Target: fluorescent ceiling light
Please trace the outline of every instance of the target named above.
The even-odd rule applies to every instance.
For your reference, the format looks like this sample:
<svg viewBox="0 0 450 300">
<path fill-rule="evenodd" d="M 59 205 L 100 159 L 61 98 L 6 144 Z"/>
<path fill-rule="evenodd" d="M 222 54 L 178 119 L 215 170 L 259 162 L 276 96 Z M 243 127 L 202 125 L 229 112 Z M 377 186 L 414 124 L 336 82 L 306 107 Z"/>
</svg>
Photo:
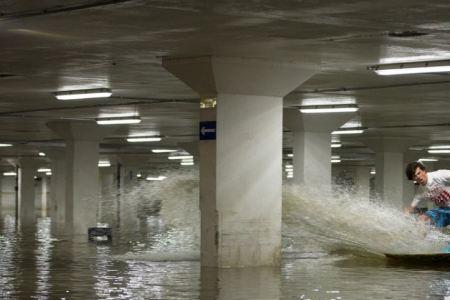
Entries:
<svg viewBox="0 0 450 300">
<path fill-rule="evenodd" d="M 158 142 L 162 140 L 162 138 L 158 137 L 128 137 L 127 140 L 129 142 Z"/>
<path fill-rule="evenodd" d="M 37 172 L 42 173 L 51 172 L 51 169 L 47 168 L 39 168 L 37 171 Z"/>
<path fill-rule="evenodd" d="M 293 174 L 287 174 L 287 178 L 293 178 Z"/>
<path fill-rule="evenodd" d="M 349 112 L 354 112 L 358 110 L 359 109 L 357 105 L 353 104 L 339 104 L 337 105 L 318 105 L 300 106 L 299 108 L 300 112 L 305 113 L 330 113 Z"/>
<path fill-rule="evenodd" d="M 101 88 L 99 89 L 80 90 L 66 91 L 56 92 L 54 93 L 55 97 L 59 100 L 76 100 L 80 99 L 99 98 L 105 98 L 109 97 L 113 94 L 112 93 L 109 89 Z"/>
<path fill-rule="evenodd" d="M 417 161 L 424 162 L 434 162 L 439 160 L 435 158 L 434 158 L 421 158 Z"/>
<path fill-rule="evenodd" d="M 441 154 L 450 153 L 450 149 L 431 149 L 427 151 L 429 152 L 427 153 L 434 154 Z"/>
<path fill-rule="evenodd" d="M 193 159 L 193 156 L 191 155 L 178 155 L 174 156 L 170 156 L 167 158 L 171 160 L 180 159 L 182 160 L 187 159 Z"/>
<path fill-rule="evenodd" d="M 444 60 L 448 60 L 450 57 L 450 52 L 444 51 L 439 51 L 435 49 L 433 49 L 433 53 L 432 55 L 428 54 L 412 56 L 396 57 L 389 57 L 381 58 L 380 60 L 380 64 L 402 63 L 409 62 L 429 61 Z"/>
<path fill-rule="evenodd" d="M 307 98 L 302 100 L 301 103 L 302 106 L 319 105 L 334 105 L 351 104 L 355 104 L 356 102 L 355 98 L 354 97 L 346 96 L 334 96 L 330 97 L 317 97 Z"/>
<path fill-rule="evenodd" d="M 42 157 L 45 157 L 47 155 L 43 152 L 39 152 L 38 155 Z"/>
<path fill-rule="evenodd" d="M 111 165 L 110 161 L 108 160 L 100 160 L 98 163 L 98 167 L 110 167 Z"/>
<path fill-rule="evenodd" d="M 154 153 L 170 153 L 178 151 L 179 150 L 171 149 L 152 149 L 151 151 Z"/>
<path fill-rule="evenodd" d="M 333 155 L 332 154 L 331 159 L 340 159 L 340 156 L 338 155 Z"/>
<path fill-rule="evenodd" d="M 288 155 L 287 153 L 287 157 L 293 157 L 295 155 L 293 153 L 289 153 Z"/>
<path fill-rule="evenodd" d="M 365 128 L 357 127 L 359 128 L 342 128 L 338 130 L 332 132 L 332 134 L 340 134 L 338 135 L 347 134 L 360 134 L 364 132 Z"/>
<path fill-rule="evenodd" d="M 375 175 L 376 173 L 377 172 L 373 170 L 371 171 L 370 172 L 371 175 Z"/>
<path fill-rule="evenodd" d="M 142 176 L 141 172 L 140 174 L 139 172 L 136 176 L 138 177 L 136 178 L 141 178 Z"/>
<path fill-rule="evenodd" d="M 337 143 L 332 143 L 331 146 L 331 148 L 340 148 L 342 145 L 343 144 Z"/>
<path fill-rule="evenodd" d="M 118 117 L 100 118 L 96 118 L 96 120 L 97 124 L 102 125 L 107 125 L 126 124 L 136 124 L 141 122 L 141 118 L 138 116 L 131 116 L 129 117 Z"/>
<path fill-rule="evenodd" d="M 163 176 L 160 176 L 156 177 L 146 177 L 146 180 L 151 181 L 161 181 L 167 178 L 168 177 Z"/>
<path fill-rule="evenodd" d="M 450 149 L 450 145 L 432 145 L 427 148 L 429 149 Z"/>
<path fill-rule="evenodd" d="M 185 166 L 189 166 L 194 165 L 194 162 L 183 162 L 183 160 L 180 164 L 180 165 Z"/>
<path fill-rule="evenodd" d="M 51 176 L 52 174 L 52 172 L 47 172 L 45 173 L 47 176 Z"/>
<path fill-rule="evenodd" d="M 342 161 L 339 159 L 331 159 L 331 163 L 339 163 Z"/>
<path fill-rule="evenodd" d="M 412 62 L 398 63 L 388 64 L 369 66 L 368 69 L 373 71 L 380 75 L 395 75 L 410 74 L 425 73 L 429 73 L 450 72 L 450 60 L 437 60 L 435 61 L 428 61 Z"/>
<path fill-rule="evenodd" d="M 13 144 L 7 143 L 0 143 L 0 147 L 11 147 L 12 145 Z"/>
<path fill-rule="evenodd" d="M 15 172 L 5 172 L 4 171 L 3 176 L 17 176 L 17 173 Z"/>
</svg>

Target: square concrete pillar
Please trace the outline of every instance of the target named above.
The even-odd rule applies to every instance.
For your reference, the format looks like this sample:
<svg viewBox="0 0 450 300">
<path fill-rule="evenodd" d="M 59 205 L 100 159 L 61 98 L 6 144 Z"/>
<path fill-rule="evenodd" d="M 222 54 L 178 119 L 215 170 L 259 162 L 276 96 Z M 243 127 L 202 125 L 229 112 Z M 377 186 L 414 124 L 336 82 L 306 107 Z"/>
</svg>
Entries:
<svg viewBox="0 0 450 300">
<path fill-rule="evenodd" d="M 282 97 L 294 89 L 314 73 L 314 67 L 293 62 L 281 62 L 270 60 L 247 58 L 219 57 L 196 57 L 175 59 L 167 58 L 163 59 L 163 66 L 199 93 L 201 97 L 213 97 L 217 99 L 217 108 L 201 112 L 201 137 L 209 130 L 216 133 L 212 139 L 201 139 L 199 143 L 200 163 L 201 254 L 201 262 L 202 266 L 225 267 L 237 267 L 279 265 L 281 253 L 281 166 L 282 144 Z"/>
</svg>

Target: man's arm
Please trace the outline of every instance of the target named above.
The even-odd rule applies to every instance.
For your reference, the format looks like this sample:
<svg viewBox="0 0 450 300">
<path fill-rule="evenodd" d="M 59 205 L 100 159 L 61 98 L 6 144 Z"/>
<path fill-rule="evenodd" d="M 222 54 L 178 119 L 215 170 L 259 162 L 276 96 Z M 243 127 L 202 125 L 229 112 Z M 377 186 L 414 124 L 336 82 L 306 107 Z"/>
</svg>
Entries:
<svg viewBox="0 0 450 300">
<path fill-rule="evenodd" d="M 410 213 L 410 214 L 414 213 L 416 209 L 418 204 L 423 200 L 425 199 L 423 194 L 416 194 L 413 199 L 409 207 L 406 207 L 405 210 L 406 213 Z"/>
</svg>

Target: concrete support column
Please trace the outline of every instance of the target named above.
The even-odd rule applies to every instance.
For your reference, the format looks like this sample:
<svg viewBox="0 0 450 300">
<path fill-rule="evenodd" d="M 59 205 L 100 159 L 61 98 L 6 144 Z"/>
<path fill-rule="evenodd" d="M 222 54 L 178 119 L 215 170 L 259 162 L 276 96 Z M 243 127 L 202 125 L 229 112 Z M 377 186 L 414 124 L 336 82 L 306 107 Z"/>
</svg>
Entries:
<svg viewBox="0 0 450 300">
<path fill-rule="evenodd" d="M 99 192 L 99 177 L 98 172 L 99 150 L 99 142 L 104 135 L 111 130 L 95 125 L 95 122 L 71 121 L 55 121 L 47 124 L 50 128 L 62 137 L 66 143 L 66 191 L 65 198 L 66 202 L 65 209 L 65 230 L 78 234 L 86 234 L 88 228 L 96 225 L 97 221 L 97 212 Z"/>
<path fill-rule="evenodd" d="M 136 198 L 129 195 L 134 195 L 136 186 L 138 182 L 137 175 L 144 164 L 148 157 L 144 156 L 140 157 L 136 156 L 131 157 L 126 155 L 119 155 L 118 160 L 121 166 L 120 171 L 120 196 L 117 200 L 118 214 L 117 222 L 120 228 L 138 228 L 138 210 Z"/>
<path fill-rule="evenodd" d="M 369 200 L 370 194 L 370 173 L 371 167 L 365 166 L 355 166 L 354 169 L 354 179 L 355 189 L 359 197 L 364 201 Z"/>
<path fill-rule="evenodd" d="M 120 163 L 120 182 L 119 184 L 121 189 L 128 188 L 132 185 L 137 182 L 137 175 L 145 162 L 149 158 L 144 156 L 138 157 L 140 156 L 134 156 L 120 155 L 118 158 L 118 163 Z"/>
<path fill-rule="evenodd" d="M 104 167 L 100 168 L 100 176 L 101 188 L 102 194 L 109 193 L 110 193 L 114 190 L 116 190 L 116 174 L 115 170 L 116 166 L 112 166 L 110 167 Z"/>
<path fill-rule="evenodd" d="M 50 217 L 54 220 L 56 225 L 59 229 L 63 229 L 65 221 L 66 191 L 66 159 L 65 148 L 53 148 L 51 149 L 45 149 L 45 152 L 51 160 L 51 166 L 52 172 L 50 190 L 50 197 L 48 205 L 48 210 Z"/>
<path fill-rule="evenodd" d="M 47 175 L 43 174 L 42 177 L 40 184 L 40 191 L 41 197 L 40 195 L 41 205 L 41 216 L 43 217 L 47 217 L 48 213 L 48 209 L 49 205 L 48 200 L 48 193 L 49 187 L 48 189 L 49 182 L 49 178 Z"/>
<path fill-rule="evenodd" d="M 15 199 L 16 195 L 16 189 L 15 191 L 16 181 L 16 177 L 14 176 L 2 176 L 1 183 L 1 206 L 3 210 L 12 210 L 16 209 Z"/>
<path fill-rule="evenodd" d="M 26 226 L 34 224 L 36 218 L 35 213 L 36 213 L 35 198 L 35 183 L 34 178 L 36 170 L 38 165 L 36 160 L 31 158 L 21 158 L 19 161 L 19 170 L 18 179 L 19 183 L 18 187 L 19 191 L 18 211 L 19 211 L 19 224 Z"/>
<path fill-rule="evenodd" d="M 167 58 L 163 60 L 163 66 L 194 89 L 204 98 L 217 98 L 217 107 L 201 113 L 201 123 L 203 131 L 216 132 L 212 139 L 199 141 L 200 162 L 201 255 L 202 266 L 235 267 L 270 265 L 279 265 L 281 251 L 281 177 L 282 133 L 282 97 L 294 89 L 313 74 L 314 70 L 304 65 L 256 59 L 221 57 L 200 57 L 196 58 L 172 59 Z"/>
<path fill-rule="evenodd" d="M 407 183 L 404 171 L 405 166 L 404 161 L 404 153 L 409 145 L 413 143 L 413 141 L 399 138 L 366 138 L 364 141 L 371 149 L 375 151 L 375 167 L 376 171 L 375 184 L 375 189 L 378 196 L 385 202 L 397 208 L 401 209 L 405 206 L 404 197 L 405 186 Z"/>
<path fill-rule="evenodd" d="M 293 153 L 294 181 L 298 184 L 303 184 L 309 187 L 329 188 L 331 184 L 331 132 L 337 129 L 354 116 L 354 113 L 347 113 L 305 114 L 301 114 L 297 108 L 284 109 L 284 126 L 292 130 L 293 136 Z"/>
</svg>

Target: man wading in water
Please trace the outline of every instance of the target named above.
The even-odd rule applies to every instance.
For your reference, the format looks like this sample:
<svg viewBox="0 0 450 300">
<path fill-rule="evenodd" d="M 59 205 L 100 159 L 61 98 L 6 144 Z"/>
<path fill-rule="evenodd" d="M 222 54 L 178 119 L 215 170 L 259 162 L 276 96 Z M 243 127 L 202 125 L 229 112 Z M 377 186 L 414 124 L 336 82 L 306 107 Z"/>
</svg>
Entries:
<svg viewBox="0 0 450 300">
<path fill-rule="evenodd" d="M 446 186 L 450 186 L 450 170 L 439 170 L 432 172 L 427 172 L 425 166 L 419 162 L 415 161 L 408 164 L 405 171 L 408 180 L 413 180 L 416 184 L 420 185 L 419 192 L 415 195 L 411 204 L 406 210 L 410 213 L 414 213 L 417 206 L 421 201 L 426 200 L 434 202 L 437 207 L 429 210 L 419 216 L 420 221 L 429 222 L 439 228 L 443 228 L 450 224 L 450 193 L 447 191 Z"/>
</svg>

